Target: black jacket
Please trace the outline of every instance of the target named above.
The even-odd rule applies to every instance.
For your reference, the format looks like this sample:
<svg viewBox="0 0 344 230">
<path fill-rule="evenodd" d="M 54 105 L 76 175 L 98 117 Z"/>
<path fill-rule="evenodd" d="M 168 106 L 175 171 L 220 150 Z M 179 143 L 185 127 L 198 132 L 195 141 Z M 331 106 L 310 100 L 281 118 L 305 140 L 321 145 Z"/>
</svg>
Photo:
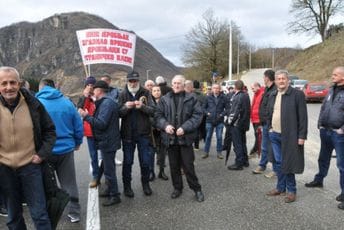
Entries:
<svg viewBox="0 0 344 230">
<path fill-rule="evenodd" d="M 332 87 L 331 87 L 328 94 L 324 100 L 320 111 L 318 122 L 318 128 L 321 127 L 336 129 L 342 128 L 344 131 L 344 86 L 340 86 L 342 87 L 336 89 L 337 90 L 338 90 L 334 96 L 334 93 L 336 87 L 334 86 Z"/>
<path fill-rule="evenodd" d="M 126 86 L 124 90 L 121 93 L 119 97 L 119 108 L 120 106 L 119 114 L 122 119 L 121 122 L 121 136 L 123 140 L 129 141 L 133 140 L 136 136 L 145 136 L 149 137 L 151 134 L 151 128 L 150 117 L 154 115 L 154 108 L 150 104 L 149 96 L 150 97 L 149 91 L 140 86 L 139 89 L 134 98 Z M 144 99 L 147 103 L 139 109 L 134 108 L 130 109 L 126 108 L 125 104 L 127 101 L 131 101 L 140 100 Z"/>
<path fill-rule="evenodd" d="M 49 115 L 40 101 L 36 98 L 28 91 L 22 88 L 21 87 L 20 91 L 24 97 L 29 109 L 31 117 L 33 124 L 34 141 L 35 145 L 35 149 L 37 153 L 42 159 L 46 159 L 48 157 L 52 154 L 52 150 L 56 140 L 55 126 Z"/>
<path fill-rule="evenodd" d="M 259 116 L 261 124 L 263 125 L 267 124 L 268 120 L 268 101 L 270 96 L 272 92 L 276 90 L 276 86 L 274 83 L 269 87 L 265 87 L 265 89 L 261 102 L 259 109 Z"/>
<path fill-rule="evenodd" d="M 230 101 L 230 109 L 227 113 L 228 119 L 228 123 L 230 126 L 234 126 L 244 131 L 248 131 L 250 126 L 250 111 L 251 107 L 250 104 L 250 100 L 248 94 L 242 91 L 237 91 L 239 92 L 234 93 L 231 98 Z"/>
<path fill-rule="evenodd" d="M 83 119 L 91 124 L 92 130 L 94 136 L 97 149 L 98 149 L 104 152 L 110 152 L 118 150 L 120 147 L 119 121 L 118 111 L 118 107 L 117 103 L 113 101 L 110 97 L 106 96 L 95 102 L 96 106 L 96 109 L 93 116 L 88 115 Z"/>
<path fill-rule="evenodd" d="M 178 137 L 178 145 L 192 145 L 197 135 L 197 129 L 202 121 L 203 114 L 202 109 L 195 95 L 186 93 L 184 97 L 177 106 L 177 111 L 175 108 L 175 103 L 173 99 L 173 92 L 170 92 L 161 98 L 158 104 L 157 110 L 155 114 L 155 119 L 157 127 L 161 130 L 161 134 L 162 140 L 164 145 L 168 146 L 175 143 L 175 138 L 177 138 L 175 135 L 170 135 L 165 132 L 165 128 L 169 125 L 175 126 L 175 131 L 181 127 L 184 131 L 185 135 Z"/>
<path fill-rule="evenodd" d="M 280 117 L 281 123 L 281 141 L 282 163 L 281 168 L 283 173 L 302 173 L 304 169 L 304 145 L 298 145 L 298 139 L 307 139 L 308 123 L 307 104 L 306 106 L 305 96 L 303 92 L 297 89 L 295 89 L 289 86 L 287 90 L 283 96 L 282 94 L 281 105 Z M 268 123 L 269 129 L 271 129 L 271 125 L 275 102 L 277 94 L 277 90 L 274 90 L 269 98 L 268 107 Z"/>
<path fill-rule="evenodd" d="M 211 123 L 216 126 L 217 125 L 224 122 L 224 117 L 226 114 L 226 109 L 225 111 L 226 105 L 226 99 L 224 95 L 222 94 L 220 94 L 217 99 L 217 101 L 214 95 L 210 95 L 206 97 L 206 100 L 204 106 L 204 112 L 206 117 L 206 121 L 207 123 Z"/>
</svg>

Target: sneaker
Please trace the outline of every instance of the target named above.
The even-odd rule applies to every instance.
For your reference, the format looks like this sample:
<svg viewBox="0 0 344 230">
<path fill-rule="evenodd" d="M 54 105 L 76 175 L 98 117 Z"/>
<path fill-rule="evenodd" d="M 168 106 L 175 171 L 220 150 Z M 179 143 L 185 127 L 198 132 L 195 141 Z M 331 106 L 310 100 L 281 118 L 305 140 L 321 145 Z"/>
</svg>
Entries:
<svg viewBox="0 0 344 230">
<path fill-rule="evenodd" d="M 218 160 L 219 159 L 223 159 L 223 156 L 221 152 L 218 152 L 217 155 Z"/>
<path fill-rule="evenodd" d="M 76 223 L 80 221 L 80 216 L 76 214 L 68 214 L 68 218 L 69 217 L 71 222 L 74 223 Z"/>
<path fill-rule="evenodd" d="M 259 166 L 254 170 L 251 172 L 254 174 L 262 174 L 265 170 L 266 169 L 260 166 Z"/>
<path fill-rule="evenodd" d="M 272 171 L 273 172 L 270 172 L 264 175 L 266 178 L 272 178 L 276 177 L 276 173 Z"/>
<path fill-rule="evenodd" d="M 115 159 L 115 164 L 118 165 L 122 165 L 122 161 L 116 158 Z"/>
<path fill-rule="evenodd" d="M 0 210 L 0 216 L 2 216 L 7 217 L 8 215 L 7 209 L 3 207 L 1 207 Z"/>
<path fill-rule="evenodd" d="M 99 184 L 97 180 L 93 180 L 89 183 L 89 187 L 92 188 L 96 188 Z"/>
</svg>

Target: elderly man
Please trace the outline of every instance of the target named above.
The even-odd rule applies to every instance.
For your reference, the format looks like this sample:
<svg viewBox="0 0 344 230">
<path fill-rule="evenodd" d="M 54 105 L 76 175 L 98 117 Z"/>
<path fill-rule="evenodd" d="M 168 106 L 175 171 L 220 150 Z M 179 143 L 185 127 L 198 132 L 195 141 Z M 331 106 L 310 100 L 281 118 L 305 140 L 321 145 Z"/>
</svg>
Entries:
<svg viewBox="0 0 344 230">
<path fill-rule="evenodd" d="M 341 193 L 336 198 L 337 201 L 341 202 L 338 206 L 338 208 L 344 210 L 344 112 L 344 66 L 339 66 L 334 69 L 332 73 L 332 83 L 335 84 L 331 87 L 327 96 L 324 100 L 320 111 L 318 123 L 318 127 L 320 130 L 321 147 L 318 160 L 319 171 L 315 176 L 313 181 L 305 184 L 305 186 L 310 188 L 319 187 L 323 187 L 323 180 L 327 175 L 330 164 L 332 151 L 335 150 L 337 157 L 337 168 L 339 169 Z"/>
<path fill-rule="evenodd" d="M 20 88 L 20 79 L 19 74 L 15 68 L 2 66 L 0 70 L 0 150 L 0 189 L 5 197 L 7 205 L 8 211 L 7 225 L 9 229 L 26 229 L 26 225 L 23 216 L 22 200 L 24 196 L 28 205 L 32 219 L 36 229 L 51 229 L 51 225 L 46 208 L 46 201 L 42 175 L 41 162 L 50 156 L 56 137 L 54 124 L 42 104 L 24 88 Z"/>
<path fill-rule="evenodd" d="M 145 81 L 144 86 L 144 88 L 150 92 L 152 92 L 152 89 L 155 84 L 154 81 L 150 80 L 146 80 L 148 81 Z"/>
<path fill-rule="evenodd" d="M 109 197 L 102 205 L 105 206 L 109 206 L 117 204 L 121 202 L 118 190 L 116 171 L 116 166 L 114 160 L 117 151 L 120 147 L 119 119 L 118 112 L 118 106 L 107 94 L 110 88 L 108 84 L 104 81 L 98 81 L 93 85 L 95 100 L 96 98 L 96 109 L 93 115 L 90 115 L 87 110 L 79 109 L 80 114 L 86 122 L 90 124 L 94 133 L 95 142 L 97 147 L 101 152 L 104 166 L 104 174 L 108 186 L 106 190 L 99 194 L 102 197 Z"/>
<path fill-rule="evenodd" d="M 171 87 L 167 85 L 167 83 L 164 77 L 160 76 L 158 76 L 157 78 L 156 76 L 155 82 L 159 87 L 160 85 L 162 96 L 166 95 L 167 93 L 172 91 Z"/>
<path fill-rule="evenodd" d="M 267 193 L 268 196 L 276 196 L 285 194 L 287 192 L 285 199 L 284 198 L 285 203 L 290 203 L 296 201 L 296 186 L 295 173 L 302 173 L 304 169 L 304 144 L 307 137 L 307 129 L 308 121 L 307 108 L 304 93 L 289 86 L 288 72 L 285 70 L 280 70 L 275 73 L 275 82 L 277 87 L 277 91 L 272 92 L 268 102 L 268 112 L 269 136 L 271 141 L 275 159 L 275 168 L 277 176 L 277 183 L 276 188 Z"/>
<path fill-rule="evenodd" d="M 146 196 L 150 196 L 152 193 L 149 182 L 151 154 L 150 155 L 149 144 L 151 132 L 151 127 L 150 118 L 154 113 L 154 108 L 148 104 L 148 100 L 150 96 L 149 91 L 140 86 L 140 81 L 139 74 L 134 71 L 127 74 L 127 85 L 120 95 L 119 100 L 121 123 L 121 135 L 123 146 L 123 151 L 124 157 L 122 174 L 124 190 L 124 195 L 131 198 L 134 197 L 134 193 L 131 187 L 132 173 L 132 167 L 134 159 L 134 153 L 137 145 L 141 170 L 141 180 L 143 191 Z"/>
<path fill-rule="evenodd" d="M 168 152 L 172 181 L 174 190 L 170 198 L 175 199 L 181 195 L 183 188 L 183 183 L 181 173 L 182 166 L 189 186 L 195 193 L 196 199 L 200 202 L 204 201 L 204 196 L 201 190 L 201 186 L 196 175 L 194 167 L 194 153 L 192 145 L 197 134 L 197 129 L 201 122 L 202 116 L 202 110 L 197 99 L 193 94 L 185 93 L 184 89 L 185 79 L 183 75 L 176 75 L 172 80 L 172 91 L 160 99 L 155 116 L 157 128 L 164 131 L 161 133 L 164 145 L 168 147 Z"/>
</svg>

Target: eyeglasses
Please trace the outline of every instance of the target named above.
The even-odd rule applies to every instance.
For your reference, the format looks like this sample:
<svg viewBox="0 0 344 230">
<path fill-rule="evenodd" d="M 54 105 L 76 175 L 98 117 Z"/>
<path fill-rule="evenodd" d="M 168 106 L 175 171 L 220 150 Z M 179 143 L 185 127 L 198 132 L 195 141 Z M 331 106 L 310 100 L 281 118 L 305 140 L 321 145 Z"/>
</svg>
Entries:
<svg viewBox="0 0 344 230">
<path fill-rule="evenodd" d="M 133 83 L 135 83 L 139 81 L 137 80 L 128 80 L 128 82 Z"/>
</svg>

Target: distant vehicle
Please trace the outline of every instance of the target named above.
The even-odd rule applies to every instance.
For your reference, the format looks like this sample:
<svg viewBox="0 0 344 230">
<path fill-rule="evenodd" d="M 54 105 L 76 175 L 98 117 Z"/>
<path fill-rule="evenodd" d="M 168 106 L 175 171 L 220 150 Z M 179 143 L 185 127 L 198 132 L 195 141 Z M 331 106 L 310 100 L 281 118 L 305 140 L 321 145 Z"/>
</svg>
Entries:
<svg viewBox="0 0 344 230">
<path fill-rule="evenodd" d="M 231 87 L 235 88 L 234 87 L 234 83 L 235 85 L 236 80 L 226 80 L 228 81 L 223 81 L 221 84 L 221 89 L 224 93 L 228 93 L 228 89 Z"/>
<path fill-rule="evenodd" d="M 293 87 L 302 91 L 303 91 L 303 88 L 304 90 L 306 84 L 308 84 L 308 80 L 298 79 L 300 80 L 293 80 L 292 84 L 292 88 Z"/>
<path fill-rule="evenodd" d="M 289 82 L 291 86 L 293 85 L 293 81 L 295 80 L 299 80 L 299 77 L 295 75 L 289 75 Z"/>
<path fill-rule="evenodd" d="M 317 82 L 315 83 L 310 83 L 306 84 L 306 85 L 303 91 L 304 91 L 306 100 L 308 102 L 313 101 L 322 102 L 322 101 L 326 96 L 328 92 L 328 84 L 323 82 Z"/>
</svg>

